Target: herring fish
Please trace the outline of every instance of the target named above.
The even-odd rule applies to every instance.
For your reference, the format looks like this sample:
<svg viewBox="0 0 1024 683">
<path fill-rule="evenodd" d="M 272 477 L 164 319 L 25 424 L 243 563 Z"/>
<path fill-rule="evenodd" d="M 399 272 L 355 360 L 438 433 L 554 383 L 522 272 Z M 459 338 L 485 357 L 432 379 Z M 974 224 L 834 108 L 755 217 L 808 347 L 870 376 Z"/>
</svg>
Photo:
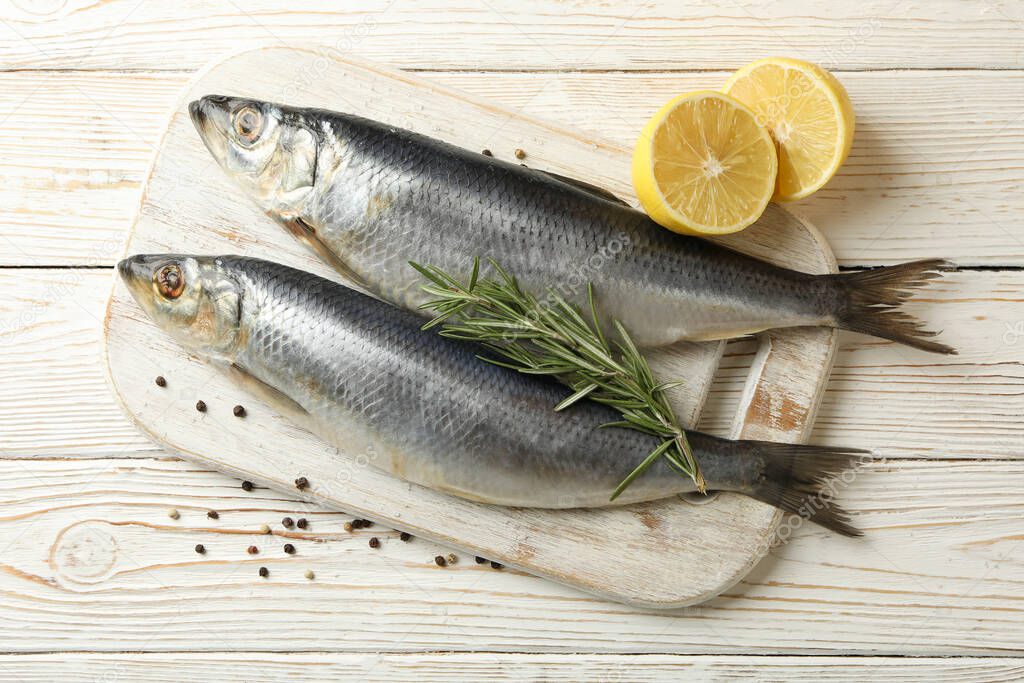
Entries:
<svg viewBox="0 0 1024 683">
<path fill-rule="evenodd" d="M 415 133 L 349 114 L 298 108 L 249 99 L 211 95 L 190 103 L 190 114 L 208 150 L 261 208 L 342 272 L 379 297 L 413 311 L 427 300 L 420 275 L 409 265 L 410 260 L 435 266 L 456 275 L 468 272 L 474 258 L 492 258 L 516 276 L 523 288 L 540 297 L 553 287 L 566 299 L 583 305 L 586 281 L 593 284 L 602 313 L 624 325 L 638 345 L 650 348 L 685 340 L 724 339 L 781 327 L 819 325 L 850 329 L 937 353 L 956 353 L 899 307 L 913 292 L 950 266 L 938 258 L 837 275 L 811 275 L 772 265 L 702 239 L 672 233 L 606 192 L 588 184 L 482 155 Z"/>
<path fill-rule="evenodd" d="M 421 329 L 420 317 L 313 274 L 265 261 L 234 256 L 211 257 L 170 255 L 135 255 L 118 263 L 119 274 L 138 304 L 159 326 L 192 353 L 245 379 L 284 414 L 345 452 L 367 455 L 369 463 L 406 480 L 473 501 L 502 505 L 549 508 L 598 507 L 658 499 L 694 490 L 694 484 L 662 460 L 651 465 L 613 503 L 608 499 L 617 485 L 657 444 L 657 438 L 634 430 L 598 427 L 620 418 L 613 409 L 586 399 L 557 414 L 552 408 L 568 395 L 566 389 L 551 379 L 522 374 L 479 361 L 480 346 L 449 339 Z M 847 535 L 858 535 L 846 512 L 826 495 L 827 478 L 851 465 L 864 451 L 752 441 L 733 441 L 695 432 L 686 433 L 710 488 L 743 493 Z"/>
</svg>

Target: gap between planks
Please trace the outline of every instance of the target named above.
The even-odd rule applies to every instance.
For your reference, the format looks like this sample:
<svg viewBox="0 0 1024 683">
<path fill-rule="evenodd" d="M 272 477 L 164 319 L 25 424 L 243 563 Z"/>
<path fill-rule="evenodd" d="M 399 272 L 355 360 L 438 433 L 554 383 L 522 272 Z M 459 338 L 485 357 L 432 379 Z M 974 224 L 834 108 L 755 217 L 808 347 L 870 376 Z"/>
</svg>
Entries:
<svg viewBox="0 0 1024 683">
<path fill-rule="evenodd" d="M 556 75 L 561 74 L 603 75 L 715 74 L 734 70 L 732 66 L 723 64 L 704 68 L 640 68 L 634 69 L 588 68 L 498 68 L 490 67 L 470 68 L 402 67 L 400 71 L 424 75 L 439 74 L 479 75 L 496 74 Z M 104 73 L 108 74 L 161 75 L 192 75 L 199 69 L 187 69 L 83 67 L 79 68 L 20 67 L 6 68 L 0 67 L 0 74 L 34 73 L 49 74 L 91 74 Z M 928 72 L 1024 72 L 1024 67 L 973 67 L 964 65 L 933 67 L 852 68 L 830 69 L 830 73 L 838 75 L 849 73 L 864 74 L 877 73 Z"/>
</svg>

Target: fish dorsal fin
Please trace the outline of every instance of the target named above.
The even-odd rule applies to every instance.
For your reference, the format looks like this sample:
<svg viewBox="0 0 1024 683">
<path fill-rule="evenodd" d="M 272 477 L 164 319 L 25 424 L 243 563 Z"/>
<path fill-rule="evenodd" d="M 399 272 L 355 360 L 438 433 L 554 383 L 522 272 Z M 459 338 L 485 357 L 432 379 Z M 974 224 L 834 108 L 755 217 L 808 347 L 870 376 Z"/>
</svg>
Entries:
<svg viewBox="0 0 1024 683">
<path fill-rule="evenodd" d="M 555 179 L 599 198 L 631 208 L 629 204 L 609 191 L 593 184 L 549 171 L 543 170 L 541 172 Z"/>
</svg>

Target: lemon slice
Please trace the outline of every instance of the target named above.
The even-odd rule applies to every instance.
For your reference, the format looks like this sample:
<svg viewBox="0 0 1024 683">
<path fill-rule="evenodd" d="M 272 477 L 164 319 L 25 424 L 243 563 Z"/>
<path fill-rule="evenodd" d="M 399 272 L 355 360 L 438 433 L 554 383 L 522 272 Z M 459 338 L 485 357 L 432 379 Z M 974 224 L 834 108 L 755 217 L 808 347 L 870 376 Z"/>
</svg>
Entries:
<svg viewBox="0 0 1024 683">
<path fill-rule="evenodd" d="M 752 109 L 761 124 L 768 128 L 778 146 L 778 182 L 773 200 L 790 201 L 805 197 L 818 190 L 834 175 L 849 153 L 852 144 L 855 122 L 853 108 L 846 90 L 832 74 L 813 64 L 795 59 L 774 57 L 754 62 L 738 70 L 725 85 L 724 91 Z"/>
<path fill-rule="evenodd" d="M 724 234 L 739 231 L 754 222 L 763 212 L 774 191 L 777 166 L 775 146 L 766 130 L 757 124 L 753 111 L 727 95 L 712 91 L 700 91 L 682 95 L 668 102 L 646 125 L 635 148 L 632 169 L 634 187 L 644 209 L 653 220 L 676 232 L 696 234 Z"/>
</svg>

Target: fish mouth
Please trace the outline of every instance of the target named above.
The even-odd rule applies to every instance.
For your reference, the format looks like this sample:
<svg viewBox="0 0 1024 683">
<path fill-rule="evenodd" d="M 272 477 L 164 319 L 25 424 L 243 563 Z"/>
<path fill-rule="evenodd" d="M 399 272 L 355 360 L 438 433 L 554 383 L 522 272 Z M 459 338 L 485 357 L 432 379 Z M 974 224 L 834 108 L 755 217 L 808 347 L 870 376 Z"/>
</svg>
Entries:
<svg viewBox="0 0 1024 683">
<path fill-rule="evenodd" d="M 158 265 L 168 260 L 168 255 L 137 254 L 125 258 L 118 262 L 117 267 L 118 274 L 130 290 L 134 290 L 140 283 L 149 283 L 152 279 L 154 271 Z"/>
<path fill-rule="evenodd" d="M 226 152 L 228 140 L 228 130 L 230 125 L 231 103 L 231 98 L 219 95 L 207 95 L 188 104 L 188 113 L 193 124 L 207 148 L 219 161 Z"/>
<path fill-rule="evenodd" d="M 121 260 L 117 263 L 117 270 L 119 274 L 122 279 L 126 279 L 130 276 L 132 269 L 132 262 L 130 258 L 126 258 Z"/>
<path fill-rule="evenodd" d="M 119 261 L 116 266 L 118 275 L 133 298 L 146 310 L 149 289 L 153 274 L 154 260 L 151 256 L 140 254 L 127 257 Z"/>
<path fill-rule="evenodd" d="M 188 108 L 189 114 L 194 126 L 199 130 L 203 128 L 205 124 L 206 117 L 202 109 L 202 104 L 200 100 L 196 100 L 189 103 Z"/>
</svg>

